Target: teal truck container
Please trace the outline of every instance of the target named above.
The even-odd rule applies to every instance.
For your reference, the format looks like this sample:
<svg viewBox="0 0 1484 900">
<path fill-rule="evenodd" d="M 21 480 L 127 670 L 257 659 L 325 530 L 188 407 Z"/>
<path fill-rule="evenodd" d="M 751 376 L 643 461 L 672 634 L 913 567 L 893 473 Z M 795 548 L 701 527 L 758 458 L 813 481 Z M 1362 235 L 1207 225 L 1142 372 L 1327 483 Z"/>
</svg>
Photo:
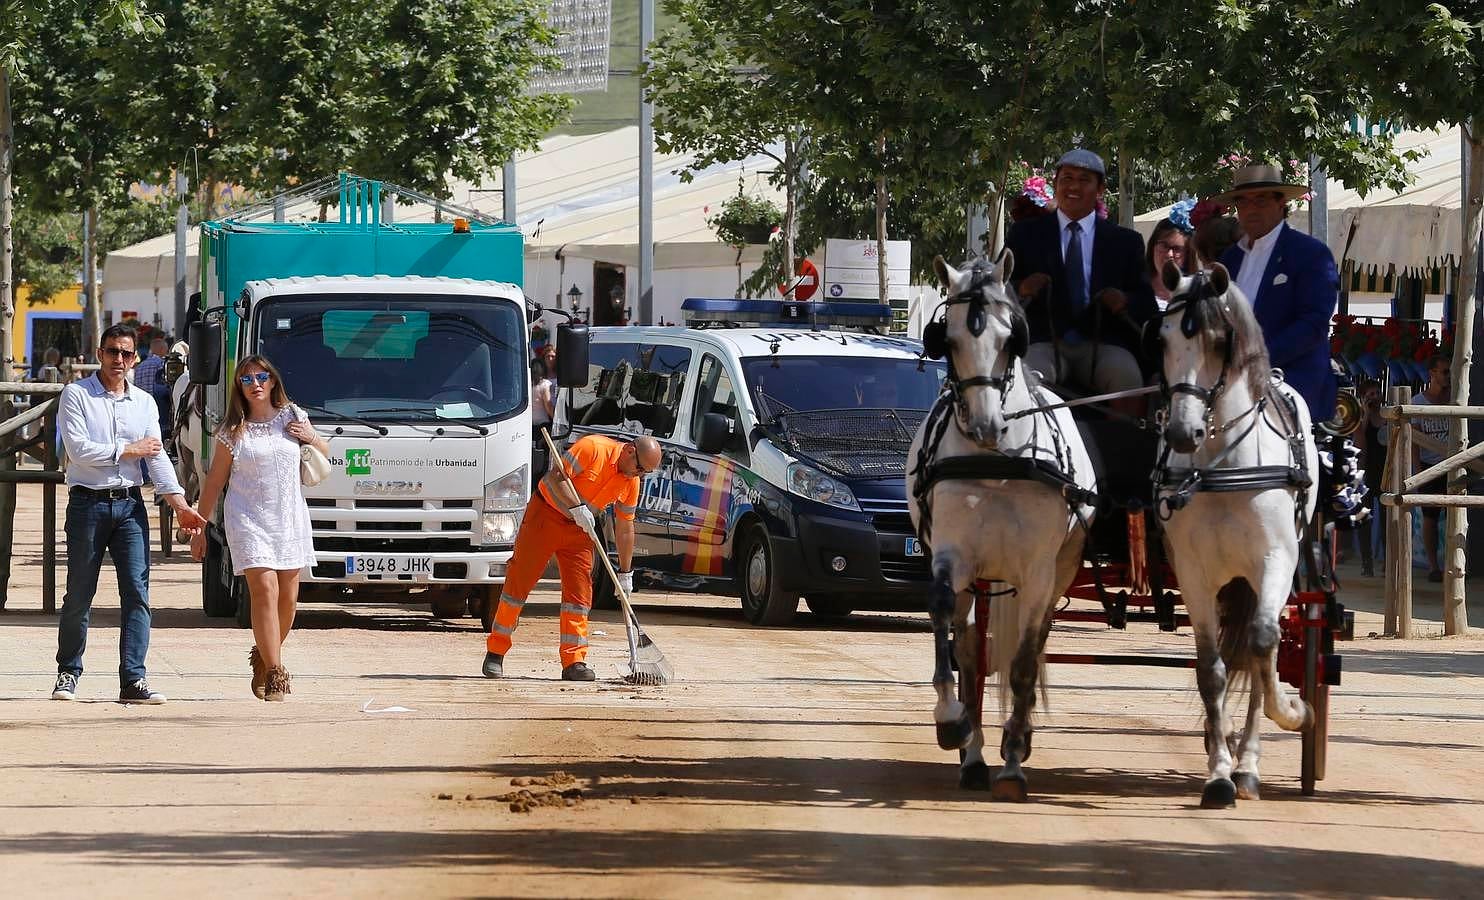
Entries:
<svg viewBox="0 0 1484 900">
<path fill-rule="evenodd" d="M 406 224 L 381 220 L 383 191 L 413 192 L 344 174 L 328 186 L 339 220 L 324 222 L 254 221 L 254 213 L 201 224 L 202 295 L 191 317 L 191 380 L 205 391 L 204 415 L 193 432 L 198 474 L 207 471 L 238 358 L 263 353 L 281 370 L 286 390 L 330 443 L 331 477 L 304 490 L 310 507 L 316 561 L 301 580 L 303 601 L 430 602 L 438 615 L 488 614 L 501 586 L 531 484 L 531 430 L 528 324 L 534 313 L 522 292 L 523 244 L 519 229 L 443 203 L 443 222 Z M 208 616 L 248 616 L 247 588 L 234 573 L 220 521 L 211 524 L 203 570 L 203 608 Z"/>
</svg>

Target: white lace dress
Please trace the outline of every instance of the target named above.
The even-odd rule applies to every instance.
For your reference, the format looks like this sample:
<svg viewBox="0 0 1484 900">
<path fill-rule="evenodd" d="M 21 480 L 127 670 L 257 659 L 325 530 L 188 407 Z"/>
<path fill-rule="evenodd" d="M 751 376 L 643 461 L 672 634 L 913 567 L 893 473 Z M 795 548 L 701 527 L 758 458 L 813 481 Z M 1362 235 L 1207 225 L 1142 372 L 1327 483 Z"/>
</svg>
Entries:
<svg viewBox="0 0 1484 900">
<path fill-rule="evenodd" d="M 290 421 L 308 419 L 293 406 L 285 406 L 269 422 L 247 422 L 234 443 L 219 433 L 217 439 L 232 451 L 233 462 L 223 510 L 226 534 L 235 574 L 242 574 L 246 569 L 261 567 L 278 570 L 296 570 L 314 564 L 309 510 L 302 493 L 299 471 L 300 444 L 285 431 Z"/>
</svg>

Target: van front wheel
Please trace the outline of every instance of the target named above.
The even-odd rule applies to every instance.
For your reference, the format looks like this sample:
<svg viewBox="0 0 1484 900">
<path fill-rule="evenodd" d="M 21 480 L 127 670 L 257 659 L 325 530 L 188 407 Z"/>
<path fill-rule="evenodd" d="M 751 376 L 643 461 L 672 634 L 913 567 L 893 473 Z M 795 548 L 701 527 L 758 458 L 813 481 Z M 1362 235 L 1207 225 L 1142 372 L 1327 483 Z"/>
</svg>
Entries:
<svg viewBox="0 0 1484 900">
<path fill-rule="evenodd" d="M 776 559 L 766 528 L 760 523 L 754 522 L 745 533 L 737 566 L 737 574 L 744 617 L 752 624 L 763 626 L 785 625 L 792 621 L 797 611 L 800 595 L 782 590 Z"/>
</svg>

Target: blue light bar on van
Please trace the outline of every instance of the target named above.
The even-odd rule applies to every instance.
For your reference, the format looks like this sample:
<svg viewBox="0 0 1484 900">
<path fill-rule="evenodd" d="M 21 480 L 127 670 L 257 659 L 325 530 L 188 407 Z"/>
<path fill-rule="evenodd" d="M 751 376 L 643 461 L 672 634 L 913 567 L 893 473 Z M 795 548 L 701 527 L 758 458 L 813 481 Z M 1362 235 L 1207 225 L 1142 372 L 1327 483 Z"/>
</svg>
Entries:
<svg viewBox="0 0 1484 900">
<path fill-rule="evenodd" d="M 891 309 L 885 305 L 873 302 L 810 302 L 775 300 L 752 300 L 688 298 L 682 302 L 681 311 L 686 324 L 696 327 L 710 323 L 775 325 L 862 328 L 887 328 L 891 320 Z"/>
</svg>

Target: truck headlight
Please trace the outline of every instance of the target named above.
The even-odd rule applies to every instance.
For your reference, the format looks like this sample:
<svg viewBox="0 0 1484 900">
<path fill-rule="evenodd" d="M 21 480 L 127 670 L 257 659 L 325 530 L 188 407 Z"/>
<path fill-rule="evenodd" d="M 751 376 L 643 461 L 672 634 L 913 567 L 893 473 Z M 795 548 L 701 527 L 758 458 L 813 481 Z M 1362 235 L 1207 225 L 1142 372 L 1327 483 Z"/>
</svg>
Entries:
<svg viewBox="0 0 1484 900">
<path fill-rule="evenodd" d="M 787 484 L 790 491 L 800 496 L 835 507 L 856 511 L 861 510 L 850 489 L 843 483 L 805 464 L 794 462 L 787 467 Z"/>
<path fill-rule="evenodd" d="M 481 544 L 487 545 L 502 544 L 510 544 L 514 542 L 518 531 L 521 519 L 520 513 L 513 512 L 487 513 L 482 514 L 481 521 Z"/>
<path fill-rule="evenodd" d="M 484 486 L 480 544 L 506 544 L 513 543 L 519 528 L 525 503 L 528 497 L 528 465 L 524 465 L 502 477 Z"/>
</svg>

